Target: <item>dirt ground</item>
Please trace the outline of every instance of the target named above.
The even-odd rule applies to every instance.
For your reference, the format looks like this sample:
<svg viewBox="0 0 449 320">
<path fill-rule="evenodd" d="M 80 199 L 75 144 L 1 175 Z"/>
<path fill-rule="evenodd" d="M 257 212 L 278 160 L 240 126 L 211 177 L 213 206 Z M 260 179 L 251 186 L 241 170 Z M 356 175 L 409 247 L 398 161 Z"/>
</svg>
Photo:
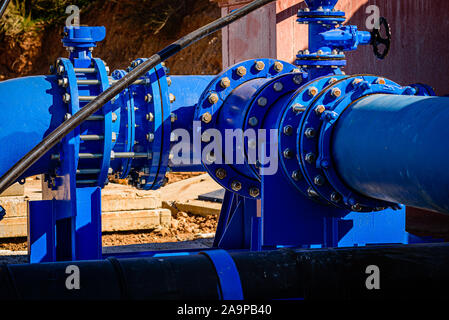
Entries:
<svg viewBox="0 0 449 320">
<path fill-rule="evenodd" d="M 104 233 L 102 237 L 103 246 L 114 246 L 138 244 L 186 241 L 202 238 L 208 238 L 213 237 L 217 223 L 217 216 L 211 215 L 205 217 L 188 214 L 184 212 L 179 212 L 174 216 L 170 227 L 166 228 L 158 228 L 153 230 L 141 231 L 118 232 L 112 233 Z M 26 238 L 13 238 L 11 239 L 0 239 L 0 250 L 23 251 L 27 251 L 27 242 Z"/>
</svg>

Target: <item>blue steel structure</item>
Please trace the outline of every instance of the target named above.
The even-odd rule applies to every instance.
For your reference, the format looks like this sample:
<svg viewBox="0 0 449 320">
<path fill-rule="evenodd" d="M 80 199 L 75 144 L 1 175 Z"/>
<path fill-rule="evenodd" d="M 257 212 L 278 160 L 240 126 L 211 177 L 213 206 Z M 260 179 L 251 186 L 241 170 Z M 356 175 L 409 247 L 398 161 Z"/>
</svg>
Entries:
<svg viewBox="0 0 449 320">
<path fill-rule="evenodd" d="M 35 174 L 45 174 L 46 185 L 42 201 L 31 201 L 29 208 L 29 240 L 30 262 L 98 259 L 110 256 L 101 253 L 101 189 L 108 182 L 108 175 L 128 177 L 131 184 L 140 189 L 156 189 L 163 185 L 166 171 L 195 171 L 204 168 L 226 191 L 214 242 L 214 249 L 263 250 L 284 247 L 306 248 L 408 243 L 409 237 L 405 229 L 405 204 L 449 214 L 449 201 L 445 192 L 449 189 L 448 171 L 444 169 L 449 155 L 444 138 L 448 136 L 449 98 L 435 97 L 432 88 L 421 84 L 402 86 L 384 78 L 371 75 L 345 75 L 341 69 L 346 63 L 344 51 L 357 49 L 358 45 L 378 44 L 375 33 L 358 31 L 356 26 L 341 26 L 345 19 L 344 13 L 333 9 L 338 0 L 307 0 L 308 9 L 298 11 L 298 22 L 309 25 L 309 49 L 298 53 L 296 65 L 273 59 L 260 59 L 241 62 L 214 76 L 169 76 L 166 66 L 159 65 L 118 95 L 29 169 L 20 180 Z M 0 175 L 58 125 L 145 59 L 134 60 L 128 70 L 114 70 L 110 76 L 106 62 L 92 56 L 93 47 L 106 36 L 104 27 L 82 27 L 65 27 L 63 43 L 70 53 L 68 58 L 58 58 L 51 69 L 51 75 L 28 77 L 0 82 L 2 109 L 0 135 Z M 239 164 L 215 161 L 219 155 L 210 152 L 201 165 L 197 156 L 208 147 L 211 137 L 203 135 L 200 142 L 191 141 L 192 151 L 189 157 L 193 164 L 173 164 L 170 157 L 171 147 L 177 142 L 176 129 L 186 129 L 192 137 L 213 128 L 225 139 L 227 130 L 232 129 L 245 143 L 242 149 L 236 150 L 235 157 L 242 156 L 244 161 Z M 267 159 L 259 158 L 254 162 L 248 159 L 255 142 L 243 135 L 247 129 L 275 129 L 276 137 L 259 142 L 256 147 L 275 151 L 279 164 L 275 174 L 267 174 Z M 225 251 L 206 253 L 229 280 L 239 278 L 233 271 Z M 126 253 L 119 256 L 191 254 L 199 250 L 178 252 Z M 228 288 L 227 297 L 233 296 L 235 288 Z"/>
</svg>

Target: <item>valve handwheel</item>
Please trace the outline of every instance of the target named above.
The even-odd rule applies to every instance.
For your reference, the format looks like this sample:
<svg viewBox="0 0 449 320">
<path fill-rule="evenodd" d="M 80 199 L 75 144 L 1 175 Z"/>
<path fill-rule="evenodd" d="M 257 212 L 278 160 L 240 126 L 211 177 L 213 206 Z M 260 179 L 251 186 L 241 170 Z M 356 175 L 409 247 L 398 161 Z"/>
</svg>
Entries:
<svg viewBox="0 0 449 320">
<path fill-rule="evenodd" d="M 371 35 L 371 44 L 373 48 L 375 56 L 380 59 L 384 59 L 388 54 L 390 50 L 391 42 L 391 30 L 386 18 L 380 16 L 379 23 L 379 27 L 372 30 Z M 385 47 L 381 53 L 380 49 L 380 45 L 384 45 Z M 382 35 L 381 30 L 385 33 L 385 37 Z"/>
</svg>

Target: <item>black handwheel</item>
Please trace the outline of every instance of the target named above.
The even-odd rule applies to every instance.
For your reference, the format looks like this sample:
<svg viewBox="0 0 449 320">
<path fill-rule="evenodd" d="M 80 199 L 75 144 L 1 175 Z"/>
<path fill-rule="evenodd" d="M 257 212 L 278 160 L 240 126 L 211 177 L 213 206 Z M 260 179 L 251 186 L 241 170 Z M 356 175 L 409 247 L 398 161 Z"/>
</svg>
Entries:
<svg viewBox="0 0 449 320">
<path fill-rule="evenodd" d="M 374 28 L 371 34 L 371 45 L 373 46 L 373 50 L 376 57 L 380 59 L 384 59 L 388 54 L 390 50 L 391 40 L 391 30 L 386 18 L 382 17 L 379 20 L 379 28 Z M 384 45 L 385 47 L 381 53 L 380 49 L 380 45 Z M 385 37 L 383 37 L 381 31 L 385 33 Z"/>
</svg>

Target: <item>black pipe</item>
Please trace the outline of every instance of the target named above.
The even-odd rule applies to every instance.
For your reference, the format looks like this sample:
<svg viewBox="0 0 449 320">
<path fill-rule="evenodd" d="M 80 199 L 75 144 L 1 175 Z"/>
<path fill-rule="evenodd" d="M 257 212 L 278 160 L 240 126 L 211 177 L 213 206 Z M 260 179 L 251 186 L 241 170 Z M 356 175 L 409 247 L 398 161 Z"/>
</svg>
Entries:
<svg viewBox="0 0 449 320">
<path fill-rule="evenodd" d="M 7 8 L 10 1 L 11 0 L 4 0 L 0 5 L 0 17 L 1 19 L 3 15 L 6 10 L 6 8 Z"/>
<path fill-rule="evenodd" d="M 4 191 L 21 176 L 37 161 L 74 129 L 84 122 L 88 117 L 97 111 L 109 101 L 145 73 L 170 57 L 199 40 L 217 31 L 233 22 L 257 9 L 274 0 L 256 0 L 224 17 L 220 18 L 209 24 L 198 29 L 178 40 L 151 57 L 147 60 L 139 65 L 81 109 L 74 115 L 59 126 L 49 134 L 37 145 L 8 170 L 0 179 L 0 194 Z"/>
<path fill-rule="evenodd" d="M 303 298 L 307 300 L 414 299 L 449 299 L 449 244 L 444 244 L 398 246 L 304 250 L 283 250 L 259 252 L 235 252 L 231 254 L 238 270 L 245 299 L 282 299 Z M 0 268 L 0 299 L 101 299 L 204 300 L 218 300 L 219 281 L 214 266 L 206 256 L 198 255 L 150 258 L 112 259 L 97 261 L 65 262 L 21 265 L 5 265 Z M 66 269 L 67 265 L 77 265 L 80 271 L 80 290 L 67 290 L 65 283 L 67 278 Z M 366 282 L 371 273 L 366 273 L 368 266 L 377 266 L 379 270 L 379 289 L 367 289 Z"/>
</svg>

